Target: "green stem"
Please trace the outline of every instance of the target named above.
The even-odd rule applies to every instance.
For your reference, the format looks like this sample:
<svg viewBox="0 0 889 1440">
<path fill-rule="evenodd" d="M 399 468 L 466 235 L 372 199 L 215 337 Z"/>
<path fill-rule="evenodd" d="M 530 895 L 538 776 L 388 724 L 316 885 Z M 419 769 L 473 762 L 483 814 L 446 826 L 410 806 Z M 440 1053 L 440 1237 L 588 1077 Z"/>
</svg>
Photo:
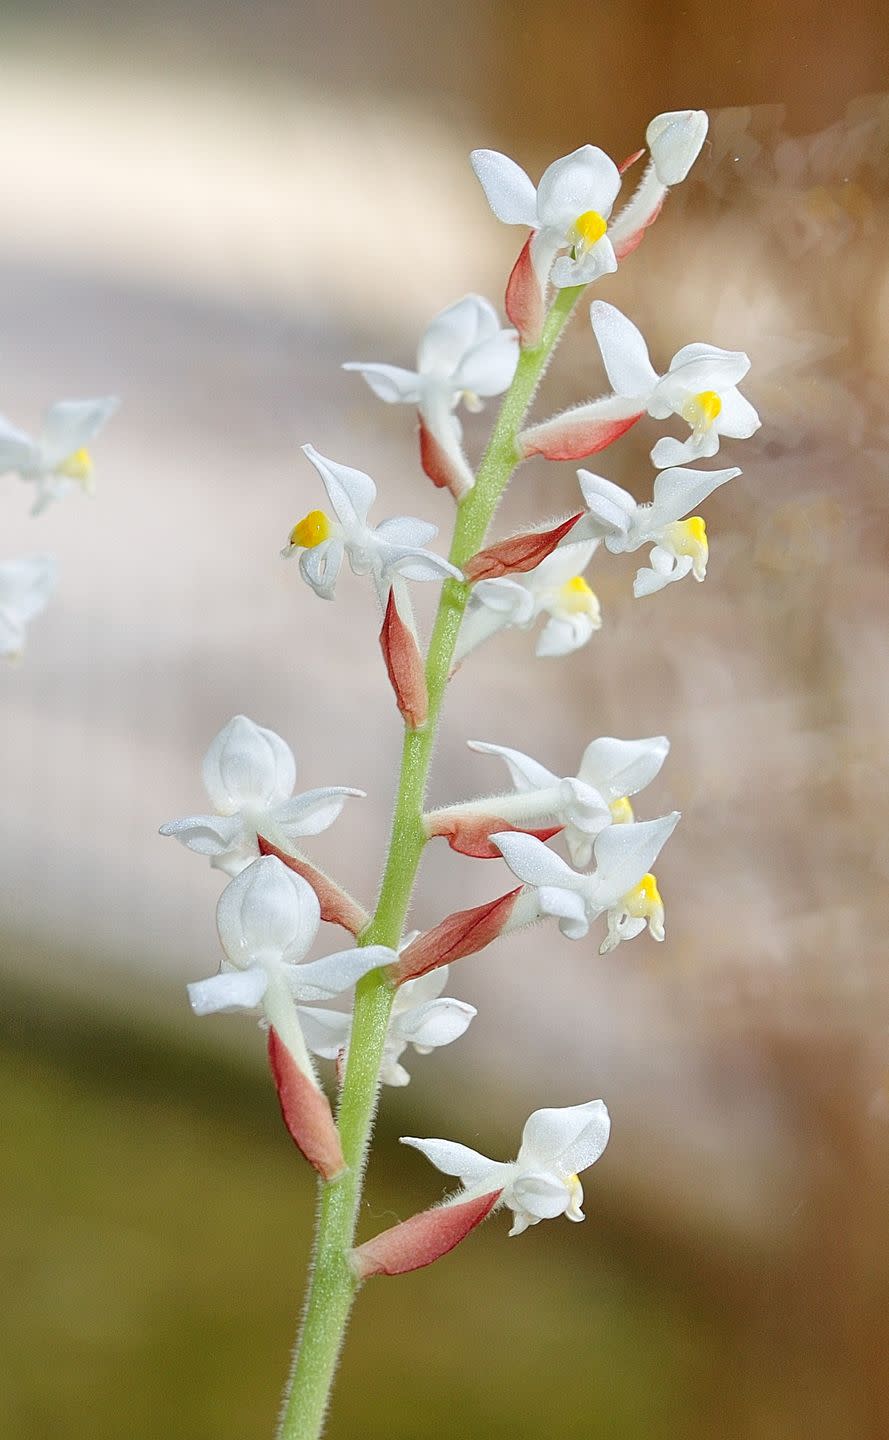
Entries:
<svg viewBox="0 0 889 1440">
<path fill-rule="evenodd" d="M 382 970 L 366 975 L 356 988 L 352 1032 L 337 1121 L 348 1171 L 322 1188 L 310 1288 L 277 1440 L 316 1440 L 321 1434 L 337 1361 L 357 1286 L 347 1258 L 354 1241 L 364 1171 L 379 1091 L 379 1076 L 394 990 Z M 451 579 L 444 584 L 427 656 L 428 720 L 420 730 L 405 732 L 399 784 L 386 865 L 375 914 L 358 943 L 399 946 L 425 841 L 422 818 L 426 786 L 440 712 L 459 631 L 471 586 Z M 460 568 L 479 550 L 501 497 L 520 458 L 515 441 L 548 362 L 583 287 L 559 291 L 546 320 L 540 345 L 522 351 L 512 384 L 506 393 L 474 486 L 460 504 L 449 559 Z"/>
</svg>

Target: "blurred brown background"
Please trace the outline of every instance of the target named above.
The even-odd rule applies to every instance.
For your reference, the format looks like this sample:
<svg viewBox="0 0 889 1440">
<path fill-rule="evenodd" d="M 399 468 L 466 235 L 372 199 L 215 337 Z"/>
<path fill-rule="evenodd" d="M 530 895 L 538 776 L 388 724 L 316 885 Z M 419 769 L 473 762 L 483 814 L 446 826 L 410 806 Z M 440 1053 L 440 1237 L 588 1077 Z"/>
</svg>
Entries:
<svg viewBox="0 0 889 1440">
<path fill-rule="evenodd" d="M 360 784 L 370 792 L 312 851 L 370 899 L 385 840 L 398 735 L 363 587 L 354 581 L 325 609 L 276 558 L 290 525 L 317 500 L 302 440 L 377 477 L 381 511 L 450 520 L 447 500 L 420 477 L 408 413 L 379 405 L 338 363 L 363 358 L 408 364 L 425 320 L 470 288 L 498 298 L 520 237 L 491 218 L 465 158 L 475 144 L 504 147 L 532 171 L 587 140 L 620 157 L 638 146 L 653 113 L 691 105 L 712 111 L 711 144 L 640 251 L 598 290 L 641 324 L 657 366 L 692 338 L 749 351 L 762 432 L 721 452 L 745 474 L 709 502 L 710 577 L 634 603 L 631 559 L 593 565 L 606 626 L 575 658 L 531 665 L 531 636 L 502 635 L 454 680 L 433 788 L 437 800 L 494 787 L 499 777 L 465 738 L 515 745 L 566 774 L 592 735 L 669 733 L 673 754 L 641 813 L 681 807 L 685 818 L 658 870 L 669 911 L 666 946 L 640 940 L 605 958 L 541 928 L 453 970 L 449 990 L 480 1007 L 466 1039 L 414 1066 L 409 1090 L 387 1093 L 364 1219 L 367 1235 L 440 1194 L 436 1175 L 395 1145 L 397 1134 L 447 1134 L 506 1157 L 529 1110 L 603 1094 L 615 1120 L 610 1148 L 588 1180 L 585 1227 L 546 1226 L 514 1242 L 497 1220 L 432 1271 L 369 1287 L 355 1312 L 330 1437 L 578 1435 L 603 1440 L 882 1440 L 888 1433 L 889 1011 L 886 974 L 886 649 L 887 31 L 878 7 L 577 4 L 108 4 L 89 4 L 9 4 L 0 27 L 1 410 L 27 429 L 54 398 L 119 390 L 125 405 L 97 446 L 99 495 L 29 521 L 23 487 L 5 480 L 3 555 L 54 548 L 63 572 L 56 604 L 34 625 L 25 665 L 3 672 L 2 1070 L 3 1166 L 0 1434 L 17 1438 L 268 1436 L 297 1313 L 314 1201 L 312 1184 L 283 1139 L 250 1020 L 193 1021 L 182 987 L 217 966 L 213 913 L 220 878 L 154 831 L 161 821 L 202 808 L 199 759 L 224 720 L 242 710 L 292 741 L 303 785 Z M 417 897 L 415 924 L 496 893 L 504 871 L 429 850 Z M 501 524 L 567 511 L 576 496 L 573 468 L 534 462 L 516 479 Z M 603 388 L 582 317 L 547 379 L 538 414 Z M 599 467 L 643 496 L 655 426 L 639 427 Z M 485 417 L 466 428 L 476 455 Z"/>
</svg>

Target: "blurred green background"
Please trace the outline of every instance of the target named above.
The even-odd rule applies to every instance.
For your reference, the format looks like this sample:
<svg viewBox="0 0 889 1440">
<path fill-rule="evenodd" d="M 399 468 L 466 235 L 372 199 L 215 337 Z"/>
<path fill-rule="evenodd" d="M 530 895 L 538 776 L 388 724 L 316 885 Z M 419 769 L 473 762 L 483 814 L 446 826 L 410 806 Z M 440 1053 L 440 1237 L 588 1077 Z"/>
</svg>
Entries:
<svg viewBox="0 0 889 1440">
<path fill-rule="evenodd" d="M 750 351 L 762 433 L 726 456 L 746 473 L 708 504 L 712 557 L 707 587 L 678 586 L 642 612 L 629 597 L 632 566 L 595 569 L 606 628 L 573 660 L 531 669 L 529 636 L 503 636 L 474 676 L 455 680 L 434 788 L 442 800 L 496 783 L 464 738 L 514 745 L 567 774 L 591 735 L 669 733 L 674 749 L 647 814 L 679 805 L 686 817 L 663 862 L 668 944 L 637 943 L 605 958 L 541 929 L 453 970 L 449 990 L 480 1007 L 466 1040 L 415 1065 L 411 1088 L 386 1094 L 362 1223 L 366 1236 L 439 1196 L 436 1175 L 396 1145 L 398 1134 L 445 1134 L 506 1157 L 530 1109 L 604 1095 L 615 1122 L 608 1154 L 588 1177 L 586 1226 L 546 1225 L 513 1242 L 497 1218 L 439 1267 L 366 1287 L 353 1321 L 329 1436 L 567 1435 L 617 1440 L 883 1440 L 889 1432 L 889 1010 L 886 973 L 886 418 L 888 98 L 886 14 L 819 3 L 706 5 L 306 3 L 18 4 L 1 21 L 0 407 L 26 429 L 53 398 L 120 390 L 125 405 L 97 449 L 100 495 L 32 522 L 12 481 L 4 491 L 4 554 L 51 547 L 63 566 L 58 602 L 35 627 L 24 667 L 4 673 L 1 1111 L 4 1123 L 0 1434 L 22 1440 L 115 1436 L 231 1440 L 270 1435 L 299 1307 L 314 1205 L 314 1186 L 284 1137 L 251 1022 L 192 1020 L 183 985 L 217 967 L 213 912 L 220 878 L 154 832 L 160 821 L 201 808 L 199 758 L 224 721 L 241 709 L 291 740 L 305 785 L 362 784 L 370 797 L 312 850 L 369 899 L 383 852 L 398 734 L 358 583 L 322 612 L 275 552 L 316 494 L 299 442 L 371 471 L 385 490 L 381 511 L 449 520 L 447 501 L 419 477 L 409 417 L 377 404 L 337 367 L 348 358 L 410 363 L 417 332 L 434 312 L 470 288 L 498 297 L 519 236 L 492 221 L 465 160 L 473 145 L 502 146 L 532 171 L 587 140 L 623 156 L 659 110 L 702 105 L 714 116 L 710 146 L 638 255 L 600 290 L 640 322 L 658 363 L 693 338 Z M 502 870 L 430 851 L 417 897 L 416 925 L 493 894 Z M 568 511 L 576 491 L 572 467 L 535 463 L 514 486 L 502 524 Z M 547 379 L 542 407 L 567 403 L 603 388 L 581 321 Z M 639 427 L 600 468 L 643 494 L 653 433 Z M 477 454 L 485 417 L 466 426 Z"/>
</svg>

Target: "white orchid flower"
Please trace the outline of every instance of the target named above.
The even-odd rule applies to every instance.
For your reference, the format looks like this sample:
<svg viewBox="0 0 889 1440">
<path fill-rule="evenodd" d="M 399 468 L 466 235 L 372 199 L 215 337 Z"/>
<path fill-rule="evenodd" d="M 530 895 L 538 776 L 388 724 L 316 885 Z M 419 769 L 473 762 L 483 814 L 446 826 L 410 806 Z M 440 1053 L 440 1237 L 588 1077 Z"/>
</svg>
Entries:
<svg viewBox="0 0 889 1440">
<path fill-rule="evenodd" d="M 448 966 L 443 966 L 400 986 L 396 993 L 390 1017 L 380 1073 L 381 1083 L 402 1088 L 410 1082 L 410 1074 L 399 1061 L 409 1044 L 417 1054 L 426 1055 L 435 1049 L 453 1042 L 465 1033 L 477 1012 L 472 1005 L 441 995 L 448 977 Z M 302 1029 L 311 1052 L 319 1057 L 336 1060 L 347 1055 L 351 1031 L 351 1015 L 343 1012 L 301 1007 L 299 1013 Z"/>
<path fill-rule="evenodd" d="M 538 839 L 526 834 L 508 832 L 490 837 L 515 875 L 529 887 L 527 894 L 519 897 L 506 928 L 515 929 L 546 915 L 558 918 L 560 931 L 570 939 L 582 939 L 597 916 L 607 912 L 608 934 L 599 951 L 603 953 L 648 927 L 654 940 L 664 940 L 664 911 L 655 876 L 649 870 L 681 817 L 677 811 L 656 820 L 612 825 L 600 832 L 593 845 L 597 868 L 592 874 L 578 873 Z"/>
<path fill-rule="evenodd" d="M 538 639 L 535 654 L 546 658 L 566 655 L 583 646 L 601 626 L 601 613 L 598 599 L 582 575 L 597 547 L 598 539 L 581 543 L 564 545 L 550 555 L 531 571 L 513 576 L 480 581 L 475 584 L 457 641 L 455 656 L 458 663 L 478 645 L 501 629 L 513 627 L 529 630 L 542 613 L 549 617 Z"/>
<path fill-rule="evenodd" d="M 471 294 L 443 310 L 430 323 L 418 346 L 416 372 L 381 363 L 349 362 L 342 368 L 360 373 L 376 395 L 388 403 L 414 404 L 419 411 L 421 456 L 424 469 L 436 485 L 449 487 L 458 498 L 474 484 L 474 475 L 462 448 L 462 428 L 455 412 L 461 401 L 471 413 L 483 409 L 483 399 L 500 394 L 510 386 L 519 358 L 518 333 L 512 328 L 502 328 L 495 308 L 482 296 Z"/>
<path fill-rule="evenodd" d="M 564 1216 L 575 1223 L 583 1220 L 583 1189 L 578 1175 L 598 1160 L 607 1146 L 611 1122 L 603 1100 L 595 1100 L 578 1106 L 536 1110 L 525 1124 L 516 1161 L 496 1162 L 464 1145 L 445 1140 L 403 1137 L 401 1142 L 420 1151 L 442 1173 L 459 1179 L 465 1187 L 445 1205 L 465 1204 L 468 1198 L 500 1190 L 498 1204 L 511 1209 L 515 1218 L 509 1235 L 516 1236 L 543 1220 Z"/>
<path fill-rule="evenodd" d="M 561 777 L 522 752 L 487 742 L 468 741 L 470 749 L 502 758 L 514 784 L 514 793 L 489 797 L 433 811 L 423 819 L 427 834 L 447 834 L 452 837 L 462 828 L 468 837 L 481 829 L 489 837 L 499 820 L 526 830 L 550 818 L 561 828 L 573 865 L 582 868 L 591 862 L 595 837 L 611 823 L 629 823 L 635 819 L 629 797 L 646 787 L 658 774 L 670 749 L 665 735 L 630 742 L 605 736 L 592 741 L 585 749 L 575 776 Z"/>
<path fill-rule="evenodd" d="M 586 144 L 570 154 L 553 162 L 545 171 L 537 188 L 520 165 L 499 152 L 483 149 L 472 151 L 471 164 L 495 216 L 505 223 L 528 227 L 533 233 L 530 257 L 541 288 L 550 280 L 559 288 L 582 285 L 617 269 L 617 260 L 607 232 L 608 222 L 621 182 L 619 169 L 601 149 Z M 569 253 L 556 261 L 559 251 L 566 249 Z"/>
<path fill-rule="evenodd" d="M 439 580 L 446 577 L 462 579 L 459 571 L 442 558 L 422 547 L 437 534 L 437 527 L 413 517 L 394 517 L 373 528 L 367 524 L 367 515 L 377 496 L 376 486 L 368 474 L 325 458 L 310 445 L 303 445 L 303 451 L 318 472 L 325 487 L 335 518 L 316 508 L 293 527 L 288 544 L 281 553 L 287 558 L 298 553 L 301 575 L 316 593 L 324 599 L 333 599 L 336 581 L 346 556 L 355 575 L 371 574 L 383 605 L 395 574 L 414 580 Z"/>
<path fill-rule="evenodd" d="M 709 553 L 706 524 L 699 514 L 683 519 L 716 489 L 741 473 L 737 467 L 711 472 L 680 468 L 664 469 L 655 478 L 652 503 L 639 505 L 628 491 L 603 478 L 585 470 L 578 470 L 578 477 L 588 512 L 575 529 L 603 536 L 606 547 L 613 553 L 631 552 L 648 543 L 654 545 L 649 555 L 650 567 L 638 570 L 634 582 L 634 595 L 638 598 L 655 592 L 691 573 L 698 582 L 705 579 Z"/>
<path fill-rule="evenodd" d="M 364 797 L 365 792 L 349 787 L 324 787 L 293 795 L 297 767 L 292 750 L 281 737 L 240 714 L 229 721 L 212 741 L 202 763 L 202 781 L 216 813 L 184 817 L 161 826 L 160 834 L 174 837 L 190 850 L 210 857 L 211 866 L 235 876 L 259 856 L 258 833 L 290 850 L 298 839 L 322 833 L 337 819 L 348 797 Z"/>
<path fill-rule="evenodd" d="M 651 363 L 645 340 L 636 326 L 613 305 L 595 300 L 590 309 L 591 324 L 615 395 L 636 402 L 654 418 L 665 419 L 674 414 L 685 420 L 691 428 L 691 437 L 685 442 L 663 436 L 651 451 L 651 461 L 659 470 L 717 454 L 721 437 L 750 438 L 762 424 L 756 411 L 736 388 L 751 366 L 745 352 L 730 352 L 699 342 L 684 346 L 675 354 L 665 375 L 658 375 Z"/>
<path fill-rule="evenodd" d="M 56 584 L 56 564 L 52 555 L 36 554 L 0 564 L 0 659 L 17 659 L 24 652 L 27 624 L 45 609 Z"/>
<path fill-rule="evenodd" d="M 32 514 L 37 514 L 72 490 L 79 488 L 91 494 L 94 487 L 94 467 L 88 445 L 120 404 L 116 396 L 82 401 L 61 401 L 46 411 L 40 436 L 35 440 L 0 416 L 0 474 L 11 470 L 36 486 Z"/>
</svg>

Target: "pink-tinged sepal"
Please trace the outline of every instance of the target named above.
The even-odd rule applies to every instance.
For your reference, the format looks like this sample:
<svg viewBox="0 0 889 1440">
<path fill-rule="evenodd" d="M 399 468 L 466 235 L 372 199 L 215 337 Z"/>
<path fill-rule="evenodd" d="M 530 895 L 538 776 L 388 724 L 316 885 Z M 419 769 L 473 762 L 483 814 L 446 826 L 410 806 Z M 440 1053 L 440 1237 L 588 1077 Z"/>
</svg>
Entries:
<svg viewBox="0 0 889 1440">
<path fill-rule="evenodd" d="M 286 1128 L 303 1155 L 325 1180 L 333 1180 L 346 1169 L 338 1134 L 327 1098 L 310 1077 L 301 1069 L 275 1029 L 271 1027 L 268 1034 L 268 1056 Z"/>
<path fill-rule="evenodd" d="M 620 262 L 636 250 L 641 243 L 647 230 L 657 219 L 662 209 L 667 193 L 665 189 L 658 202 L 639 222 L 633 229 L 614 242 L 614 250 L 617 258 Z"/>
<path fill-rule="evenodd" d="M 390 970 L 391 978 L 399 985 L 483 949 L 503 932 L 523 888 L 519 887 L 481 906 L 453 913 L 432 929 L 419 935 L 401 954 L 398 963 Z"/>
<path fill-rule="evenodd" d="M 458 463 L 432 431 L 421 416 L 418 416 L 421 465 L 426 475 L 436 487 L 450 490 L 456 499 L 460 500 L 470 486 Z"/>
<path fill-rule="evenodd" d="M 452 1250 L 491 1213 L 503 1191 L 498 1189 L 473 1199 L 432 1208 L 394 1226 L 354 1249 L 350 1256 L 351 1267 L 360 1282 L 374 1275 L 398 1275 L 424 1268 Z"/>
<path fill-rule="evenodd" d="M 522 432 L 518 438 L 518 446 L 524 459 L 538 454 L 552 460 L 577 460 L 601 451 L 624 435 L 645 413 L 638 400 L 617 396 L 606 396 L 601 399 L 558 414 L 549 420 Z"/>
<path fill-rule="evenodd" d="M 532 232 L 519 255 L 508 280 L 505 298 L 505 310 L 510 320 L 518 331 L 523 348 L 532 348 L 538 344 L 541 338 L 545 313 L 545 299 L 542 286 L 534 267 L 531 255 L 531 247 L 535 232 Z"/>
<path fill-rule="evenodd" d="M 367 927 L 371 918 L 361 905 L 322 871 L 312 865 L 302 857 L 292 855 L 276 846 L 262 835 L 258 835 L 257 839 L 260 855 L 272 855 L 308 882 L 317 895 L 320 906 L 320 918 L 326 922 L 337 924 L 356 936 Z"/>
<path fill-rule="evenodd" d="M 413 630 L 404 621 L 399 613 L 393 586 L 389 593 L 383 624 L 380 634 L 380 642 L 387 671 L 399 711 L 407 726 L 416 730 L 425 723 L 428 713 L 428 697 L 424 665 Z"/>
<path fill-rule="evenodd" d="M 429 818 L 426 827 L 429 838 L 438 836 L 446 839 L 449 845 L 455 852 L 474 858 L 502 858 L 501 850 L 491 845 L 490 835 L 507 832 L 528 834 L 544 842 L 551 839 L 562 831 L 563 825 L 530 829 L 513 825 L 492 814 L 443 812 Z"/>
<path fill-rule="evenodd" d="M 480 551 L 469 561 L 464 570 L 465 578 L 472 583 L 480 580 L 497 578 L 514 573 L 527 572 L 535 568 L 552 553 L 582 517 L 583 512 L 579 512 L 548 530 L 526 532 L 510 537 Z"/>
<path fill-rule="evenodd" d="M 645 153 L 644 147 L 629 155 L 623 162 L 621 162 L 617 167 L 620 174 L 622 175 L 636 163 Z"/>
</svg>

